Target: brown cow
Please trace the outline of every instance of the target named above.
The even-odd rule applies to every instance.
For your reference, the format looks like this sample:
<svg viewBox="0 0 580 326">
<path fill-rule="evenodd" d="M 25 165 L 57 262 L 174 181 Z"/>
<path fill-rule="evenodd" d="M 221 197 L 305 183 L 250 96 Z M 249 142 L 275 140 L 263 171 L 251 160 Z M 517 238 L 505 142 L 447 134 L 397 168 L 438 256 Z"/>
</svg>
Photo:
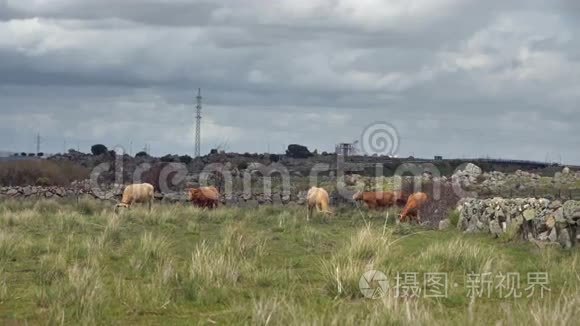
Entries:
<svg viewBox="0 0 580 326">
<path fill-rule="evenodd" d="M 215 187 L 211 186 L 209 187 L 205 187 L 195 188 L 189 189 L 189 200 L 196 206 L 204 208 L 217 208 L 218 206 L 220 196 L 218 191 Z"/>
<path fill-rule="evenodd" d="M 410 217 L 414 217 L 419 224 L 420 220 L 419 211 L 422 206 L 427 202 L 428 198 L 427 194 L 422 192 L 418 192 L 413 194 L 408 198 L 407 203 L 399 216 L 399 221 L 403 223 L 406 219 Z"/>
<path fill-rule="evenodd" d="M 401 207 L 405 205 L 407 201 L 408 196 L 403 193 L 399 191 L 391 192 L 361 192 L 359 191 L 353 195 L 353 200 L 358 201 L 364 201 L 369 209 L 384 208 L 388 208 L 396 205 Z"/>
</svg>

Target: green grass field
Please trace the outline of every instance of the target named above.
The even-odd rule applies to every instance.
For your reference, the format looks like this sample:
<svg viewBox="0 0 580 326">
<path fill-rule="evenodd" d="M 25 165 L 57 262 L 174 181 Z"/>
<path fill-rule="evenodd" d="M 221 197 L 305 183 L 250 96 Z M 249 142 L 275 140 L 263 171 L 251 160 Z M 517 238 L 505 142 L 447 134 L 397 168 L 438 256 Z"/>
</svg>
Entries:
<svg viewBox="0 0 580 326">
<path fill-rule="evenodd" d="M 72 203 L 49 201 L 5 201 L 0 203 L 0 325 L 66 324 L 71 325 L 118 324 L 212 325 L 216 324 L 279 325 L 477 325 L 574 325 L 580 321 L 579 251 L 554 248 L 539 249 L 530 244 L 496 240 L 484 235 L 464 235 L 456 231 L 432 231 L 404 225 L 386 224 L 382 213 L 369 214 L 353 209 L 339 209 L 331 221 L 316 217 L 306 224 L 304 207 L 263 207 L 256 209 L 221 208 L 214 211 L 204 211 L 184 205 L 155 205 L 152 214 L 139 207 L 115 216 L 110 205 L 95 201 Z M 493 281 L 492 290 L 471 298 L 468 273 L 491 273 L 494 280 L 507 273 L 520 273 L 522 298 L 500 298 L 499 282 Z M 359 288 L 359 280 L 366 270 L 381 270 L 387 277 L 391 288 L 379 299 L 365 299 Z M 527 274 L 536 272 L 548 273 L 548 290 L 542 299 L 538 291 L 527 299 Z M 446 273 L 448 286 L 446 297 L 426 297 L 434 289 L 423 281 L 426 273 Z M 401 276 L 399 292 L 403 293 L 412 275 L 416 275 L 420 290 L 417 297 L 396 297 L 396 275 Z"/>
</svg>

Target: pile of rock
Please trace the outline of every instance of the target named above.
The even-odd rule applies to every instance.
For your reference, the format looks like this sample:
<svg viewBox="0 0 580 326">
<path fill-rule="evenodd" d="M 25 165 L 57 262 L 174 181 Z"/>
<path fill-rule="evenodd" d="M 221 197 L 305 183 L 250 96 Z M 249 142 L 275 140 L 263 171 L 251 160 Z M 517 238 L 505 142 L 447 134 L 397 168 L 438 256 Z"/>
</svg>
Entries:
<svg viewBox="0 0 580 326">
<path fill-rule="evenodd" d="M 567 201 L 563 203 L 557 200 L 553 201 L 542 198 L 522 198 L 506 199 L 497 197 L 490 199 L 476 199 L 470 198 L 461 201 L 458 206 L 460 213 L 458 228 L 466 233 L 481 232 L 487 232 L 499 236 L 505 233 L 519 234 L 525 239 L 536 242 L 546 242 L 559 243 L 565 247 L 572 247 L 576 242 L 578 226 L 580 221 L 580 201 Z"/>
<path fill-rule="evenodd" d="M 476 184 L 478 180 L 482 173 L 482 169 L 476 165 L 472 163 L 468 163 L 462 170 L 458 170 L 453 174 L 451 178 L 453 183 L 459 184 L 465 186 Z"/>
<path fill-rule="evenodd" d="M 70 188 L 58 187 L 54 186 L 52 187 L 30 186 L 24 186 L 22 187 L 4 187 L 0 188 L 0 197 L 14 197 L 27 198 L 31 197 L 44 198 L 60 198 L 67 197 L 75 195 L 75 190 Z"/>
<path fill-rule="evenodd" d="M 501 191 L 506 189 L 521 190 L 539 185 L 541 177 L 537 174 L 525 171 L 518 170 L 512 174 L 505 174 L 501 172 L 495 171 L 487 173 L 483 173 L 481 178 L 483 181 L 478 185 L 479 189 L 493 193 Z"/>
<path fill-rule="evenodd" d="M 89 180 L 73 182 L 70 187 L 19 186 L 11 187 L 0 187 L 0 199 L 5 198 L 21 199 L 64 198 L 69 198 L 73 199 L 81 197 L 98 199 L 103 200 L 118 200 L 122 195 L 122 191 L 125 185 L 115 184 L 100 189 L 92 188 Z M 305 199 L 305 194 L 297 193 L 292 194 L 284 192 L 260 193 L 247 194 L 242 192 L 237 192 L 227 195 L 222 195 L 221 202 L 228 205 L 237 206 L 281 205 L 304 203 L 301 200 Z M 168 203 L 185 202 L 189 199 L 186 190 L 166 193 L 155 193 L 155 199 Z"/>
</svg>

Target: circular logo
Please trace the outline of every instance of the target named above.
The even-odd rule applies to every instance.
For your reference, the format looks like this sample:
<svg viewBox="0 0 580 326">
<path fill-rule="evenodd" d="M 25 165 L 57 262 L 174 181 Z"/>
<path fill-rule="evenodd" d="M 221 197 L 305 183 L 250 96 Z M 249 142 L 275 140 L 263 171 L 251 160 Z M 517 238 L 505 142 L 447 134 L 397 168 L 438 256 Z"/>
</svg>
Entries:
<svg viewBox="0 0 580 326">
<path fill-rule="evenodd" d="M 361 148 L 366 155 L 384 155 L 393 156 L 397 153 L 399 145 L 399 136 L 397 131 L 391 124 L 384 122 L 378 122 L 371 124 L 364 129 L 361 135 Z"/>
<path fill-rule="evenodd" d="M 362 275 L 359 281 L 359 288 L 361 292 L 366 298 L 373 299 L 378 299 L 382 297 L 387 293 L 389 286 L 387 278 L 385 274 L 380 271 L 373 270 L 369 270 Z"/>
</svg>

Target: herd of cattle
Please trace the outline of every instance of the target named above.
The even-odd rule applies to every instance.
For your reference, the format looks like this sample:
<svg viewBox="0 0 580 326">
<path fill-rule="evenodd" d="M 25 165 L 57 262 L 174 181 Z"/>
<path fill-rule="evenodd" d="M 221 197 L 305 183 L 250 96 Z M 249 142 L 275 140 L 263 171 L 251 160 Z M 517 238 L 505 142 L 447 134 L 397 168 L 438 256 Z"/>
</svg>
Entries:
<svg viewBox="0 0 580 326">
<path fill-rule="evenodd" d="M 420 222 L 419 209 L 427 202 L 428 198 L 427 194 L 419 192 L 408 194 L 399 191 L 389 192 L 365 192 L 359 191 L 353 195 L 354 202 L 364 202 L 369 209 L 382 209 L 394 206 L 403 207 L 398 221 L 403 222 L 408 220 Z M 121 202 L 115 206 L 115 213 L 120 208 L 129 208 L 135 203 L 143 203 L 148 205 L 150 211 L 153 199 L 154 201 L 154 189 L 153 185 L 146 183 L 141 184 L 134 184 L 126 186 L 123 192 Z M 325 189 L 317 187 L 311 187 L 306 195 L 307 215 L 306 219 L 309 220 L 315 209 L 319 213 L 326 215 L 334 215 L 330 208 L 330 198 L 328 193 Z M 217 189 L 212 186 L 206 187 L 194 188 L 188 190 L 189 200 L 194 205 L 199 207 L 211 209 L 217 208 L 220 200 L 220 195 Z"/>
</svg>

